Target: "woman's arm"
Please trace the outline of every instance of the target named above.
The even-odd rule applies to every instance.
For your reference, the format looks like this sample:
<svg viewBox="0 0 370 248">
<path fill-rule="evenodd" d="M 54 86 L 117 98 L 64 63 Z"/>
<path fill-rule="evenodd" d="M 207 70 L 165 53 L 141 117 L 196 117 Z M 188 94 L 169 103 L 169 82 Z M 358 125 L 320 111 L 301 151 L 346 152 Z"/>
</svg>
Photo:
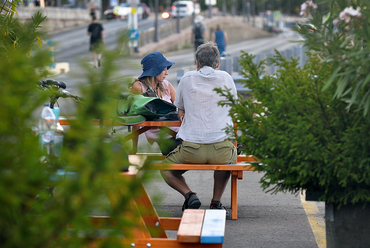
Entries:
<svg viewBox="0 0 370 248">
<path fill-rule="evenodd" d="M 134 83 L 131 88 L 130 92 L 136 94 L 140 94 L 144 93 L 142 91 L 142 87 L 141 83 L 137 81 L 137 82 Z"/>
<path fill-rule="evenodd" d="M 214 43 L 216 39 L 215 34 L 213 31 L 212 36 L 212 40 Z"/>
<path fill-rule="evenodd" d="M 228 41 L 228 39 L 226 31 L 224 31 L 224 35 L 225 45 L 226 48 Z"/>
<path fill-rule="evenodd" d="M 138 81 L 134 83 L 130 91 L 131 93 L 138 94 L 142 94 L 142 88 L 141 83 L 139 83 Z M 138 136 L 134 137 L 132 140 L 133 147 L 132 145 L 132 152 L 131 150 L 130 154 L 135 154 L 137 153 L 138 141 Z M 140 127 L 134 126 L 132 126 L 133 132 L 137 131 L 139 128 Z"/>
<path fill-rule="evenodd" d="M 176 92 L 174 88 L 170 82 L 169 85 L 171 99 L 171 102 L 174 103 L 176 94 Z"/>
</svg>

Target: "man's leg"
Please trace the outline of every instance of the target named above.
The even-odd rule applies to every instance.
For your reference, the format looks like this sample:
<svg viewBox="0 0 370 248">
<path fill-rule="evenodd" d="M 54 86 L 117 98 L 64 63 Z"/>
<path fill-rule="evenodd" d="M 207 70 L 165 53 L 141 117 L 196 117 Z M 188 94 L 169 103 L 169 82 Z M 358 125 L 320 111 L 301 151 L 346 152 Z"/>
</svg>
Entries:
<svg viewBox="0 0 370 248">
<path fill-rule="evenodd" d="M 97 60 L 96 52 L 94 51 L 92 51 L 93 61 L 93 63 L 94 67 L 98 67 Z"/>
<path fill-rule="evenodd" d="M 198 209 L 201 205 L 200 201 L 196 195 L 196 193 L 192 192 L 187 184 L 185 178 L 181 175 L 186 171 L 161 171 L 162 176 L 168 185 L 177 191 L 185 197 L 185 201 L 182 207 L 182 210 L 189 208 L 192 209 Z M 168 155 L 164 161 L 166 163 L 170 162 L 171 163 L 185 163 L 182 160 L 183 156 L 180 156 L 180 151 L 184 149 L 181 143 Z"/>
<path fill-rule="evenodd" d="M 179 176 L 175 175 L 170 171 L 161 171 L 161 174 L 164 179 L 169 186 L 176 190 L 185 197 L 186 194 L 191 191 L 189 187 L 186 182 L 185 178 L 181 175 Z"/>
<path fill-rule="evenodd" d="M 101 60 L 102 54 L 100 53 L 97 54 L 97 59 L 98 61 L 97 66 L 100 67 L 101 65 Z"/>
<path fill-rule="evenodd" d="M 231 141 L 225 141 L 219 142 L 214 144 L 210 147 L 209 154 L 212 154 L 211 158 L 209 162 L 212 163 L 222 163 L 224 164 L 235 163 L 237 156 L 237 152 L 235 147 Z M 221 199 L 230 177 L 231 171 L 214 171 L 214 184 L 213 195 L 211 203 L 211 209 L 213 205 L 217 207 L 222 207 L 221 203 Z"/>
<path fill-rule="evenodd" d="M 176 175 L 176 170 L 175 172 L 169 171 L 161 171 L 162 176 L 169 186 L 176 190 L 183 195 L 185 199 L 184 203 L 182 207 L 182 212 L 186 209 L 198 209 L 201 205 L 201 203 L 199 199 L 196 195 L 196 193 L 192 192 L 186 182 L 184 177 L 181 175 Z"/>
<path fill-rule="evenodd" d="M 229 180 L 230 176 L 230 171 L 214 171 L 214 185 L 212 201 L 216 201 L 220 202 L 225 189 Z"/>
</svg>

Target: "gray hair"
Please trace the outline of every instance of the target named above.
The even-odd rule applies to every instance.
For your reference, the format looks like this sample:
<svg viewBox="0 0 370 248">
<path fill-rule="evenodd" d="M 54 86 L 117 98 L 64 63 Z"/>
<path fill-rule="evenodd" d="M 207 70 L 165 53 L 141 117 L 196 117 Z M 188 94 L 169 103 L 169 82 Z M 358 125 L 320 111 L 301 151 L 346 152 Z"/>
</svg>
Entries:
<svg viewBox="0 0 370 248">
<path fill-rule="evenodd" d="M 200 69 L 204 66 L 209 66 L 216 70 L 218 63 L 220 59 L 220 54 L 217 47 L 216 43 L 212 42 L 207 42 L 207 43 L 200 45 L 197 49 L 195 53 L 196 60 L 198 61 Z"/>
</svg>

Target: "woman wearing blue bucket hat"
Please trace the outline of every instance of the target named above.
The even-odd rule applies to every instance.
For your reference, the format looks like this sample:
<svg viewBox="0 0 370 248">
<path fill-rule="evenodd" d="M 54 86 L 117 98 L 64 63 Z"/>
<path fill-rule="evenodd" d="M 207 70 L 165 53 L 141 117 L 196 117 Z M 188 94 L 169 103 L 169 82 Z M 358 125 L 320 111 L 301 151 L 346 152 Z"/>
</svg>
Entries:
<svg viewBox="0 0 370 248">
<path fill-rule="evenodd" d="M 166 80 L 168 73 L 168 71 L 171 67 L 175 63 L 167 60 L 162 53 L 158 52 L 154 52 L 145 56 L 141 61 L 143 72 L 138 78 L 134 78 L 134 81 L 130 92 L 137 94 L 141 94 L 145 93 L 149 96 L 155 96 L 160 98 L 168 102 L 173 103 L 175 100 L 176 91 L 170 82 Z M 159 142 L 159 137 L 160 129 L 152 129 L 145 132 L 146 137 L 150 144 L 157 142 L 163 155 L 166 155 L 176 147 L 180 142 L 170 135 L 166 136 L 167 141 L 163 142 Z M 133 149 L 132 153 L 136 153 L 137 150 L 138 138 L 133 139 Z M 179 127 L 171 127 L 172 131 L 178 132 Z"/>
</svg>

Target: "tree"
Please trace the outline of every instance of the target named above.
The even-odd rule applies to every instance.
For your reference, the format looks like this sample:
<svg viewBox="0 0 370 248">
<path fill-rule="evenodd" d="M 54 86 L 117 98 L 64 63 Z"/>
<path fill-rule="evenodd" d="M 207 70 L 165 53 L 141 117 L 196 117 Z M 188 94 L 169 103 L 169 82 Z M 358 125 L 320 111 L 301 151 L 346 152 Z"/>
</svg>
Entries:
<svg viewBox="0 0 370 248">
<path fill-rule="evenodd" d="M 32 56 L 32 51 L 38 48 L 41 48 L 42 40 L 44 38 L 41 29 L 41 23 L 45 20 L 46 16 L 42 16 L 41 12 L 37 12 L 32 18 L 32 22 L 24 24 L 20 22 L 18 18 L 14 18 L 14 15 L 19 16 L 16 10 L 16 6 L 22 2 L 19 0 L 10 1 L 6 0 L 0 8 L 0 56 L 3 58 L 8 58 L 10 53 L 15 49 L 21 49 L 26 50 L 29 54 L 29 56 Z"/>
</svg>

